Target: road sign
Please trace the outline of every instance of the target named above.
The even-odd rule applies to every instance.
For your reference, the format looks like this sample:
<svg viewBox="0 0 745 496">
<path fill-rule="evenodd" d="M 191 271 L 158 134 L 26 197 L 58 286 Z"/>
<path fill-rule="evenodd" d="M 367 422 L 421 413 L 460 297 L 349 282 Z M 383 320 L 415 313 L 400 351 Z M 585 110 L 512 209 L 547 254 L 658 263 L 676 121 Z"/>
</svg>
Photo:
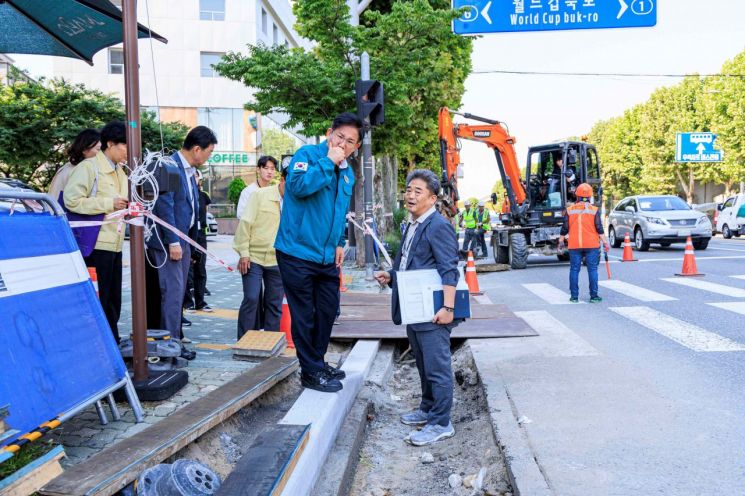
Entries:
<svg viewBox="0 0 745 496">
<path fill-rule="evenodd" d="M 700 133 L 677 133 L 676 138 L 676 162 L 721 162 L 723 158 L 723 151 L 718 149 L 714 149 L 714 143 L 717 137 L 716 133 L 702 132 Z"/>
<path fill-rule="evenodd" d="M 655 26 L 657 21 L 656 0 L 452 0 L 453 9 L 466 8 L 465 13 L 452 24 L 453 32 L 462 35 L 471 35 L 504 32 L 519 32 L 587 29 L 645 27 Z"/>
</svg>

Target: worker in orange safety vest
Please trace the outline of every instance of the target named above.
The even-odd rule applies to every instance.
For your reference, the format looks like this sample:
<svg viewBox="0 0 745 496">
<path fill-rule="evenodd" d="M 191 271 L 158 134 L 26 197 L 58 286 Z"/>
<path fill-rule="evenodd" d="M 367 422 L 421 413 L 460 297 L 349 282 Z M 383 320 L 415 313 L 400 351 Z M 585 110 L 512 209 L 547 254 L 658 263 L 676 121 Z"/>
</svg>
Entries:
<svg viewBox="0 0 745 496">
<path fill-rule="evenodd" d="M 576 190 L 577 202 L 566 209 L 564 220 L 560 233 L 559 243 L 560 249 L 563 249 L 568 234 L 568 248 L 570 260 L 570 302 L 578 302 L 579 288 L 578 282 L 583 256 L 586 261 L 589 276 L 590 302 L 595 303 L 601 302 L 602 298 L 598 295 L 598 267 L 600 259 L 599 245 L 602 239 L 604 251 L 608 252 L 610 247 L 604 233 L 599 208 L 592 204 L 593 191 L 589 184 L 583 183 L 578 186 Z"/>
</svg>

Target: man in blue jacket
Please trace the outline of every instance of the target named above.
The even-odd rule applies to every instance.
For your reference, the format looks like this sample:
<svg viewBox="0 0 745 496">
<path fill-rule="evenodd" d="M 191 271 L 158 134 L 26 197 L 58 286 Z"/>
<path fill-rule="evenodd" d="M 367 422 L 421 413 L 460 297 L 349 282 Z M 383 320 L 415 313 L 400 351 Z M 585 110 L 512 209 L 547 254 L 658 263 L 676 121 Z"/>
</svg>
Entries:
<svg viewBox="0 0 745 496">
<path fill-rule="evenodd" d="M 188 133 L 181 150 L 171 155 L 178 167 L 181 180 L 179 186 L 175 191 L 161 192 L 154 205 L 153 214 L 191 238 L 195 238 L 199 217 L 199 192 L 195 178 L 196 168 L 207 162 L 217 142 L 215 134 L 206 126 L 197 126 Z M 156 224 L 147 242 L 150 261 L 157 267 L 161 299 L 161 327 L 170 332 L 172 338 L 180 340 L 183 299 L 191 260 L 191 246 L 173 232 Z M 182 346 L 182 357 L 190 360 L 195 358 L 195 352 L 188 350 Z"/>
<path fill-rule="evenodd" d="M 416 363 L 420 378 L 422 392 L 420 405 L 416 410 L 401 415 L 402 424 L 424 427 L 420 430 L 414 430 L 404 439 L 414 446 L 424 446 L 453 436 L 455 432 L 450 417 L 453 398 L 453 388 L 450 347 L 450 332 L 461 320 L 454 320 L 456 288 L 459 279 L 458 264 L 458 241 L 452 226 L 436 211 L 435 206 L 440 189 L 440 180 L 431 170 L 415 170 L 408 175 L 405 197 L 405 206 L 411 215 L 391 272 L 381 271 L 373 274 L 378 282 L 392 286 L 392 319 L 397 326 L 402 322 L 398 295 L 397 272 L 421 269 L 435 269 L 441 277 L 443 288 L 443 305 L 435 314 L 432 321 L 407 325 L 407 335 Z"/>
<path fill-rule="evenodd" d="M 278 264 L 292 319 L 292 335 L 301 369 L 301 382 L 304 387 L 324 392 L 341 391 L 344 372 L 323 362 L 339 302 L 339 269 L 343 260 L 344 232 L 347 211 L 355 180 L 353 171 L 346 161 L 359 147 L 364 133 L 363 122 L 352 113 L 343 113 L 336 117 L 327 131 L 325 141 L 317 145 L 304 145 L 294 155 L 288 169 L 280 225 L 275 242 Z"/>
</svg>

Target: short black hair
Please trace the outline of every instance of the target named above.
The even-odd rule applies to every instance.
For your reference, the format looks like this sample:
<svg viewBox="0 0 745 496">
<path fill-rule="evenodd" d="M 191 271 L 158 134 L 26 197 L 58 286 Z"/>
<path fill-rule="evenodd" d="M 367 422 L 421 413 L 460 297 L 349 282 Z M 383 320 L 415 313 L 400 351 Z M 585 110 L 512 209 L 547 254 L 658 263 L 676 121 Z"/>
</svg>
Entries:
<svg viewBox="0 0 745 496">
<path fill-rule="evenodd" d="M 85 159 L 83 153 L 94 146 L 101 140 L 101 133 L 97 130 L 88 128 L 80 132 L 73 141 L 68 150 L 68 156 L 69 160 L 72 165 L 77 165 Z"/>
<path fill-rule="evenodd" d="M 332 122 L 331 129 L 334 130 L 344 126 L 352 126 L 357 128 L 359 137 L 357 142 L 361 142 L 364 136 L 365 132 L 364 123 L 357 115 L 350 112 L 345 112 L 336 116 Z"/>
<path fill-rule="evenodd" d="M 278 163 L 277 159 L 271 156 L 265 155 L 259 158 L 257 162 L 257 168 L 261 168 L 265 167 L 268 162 L 272 162 L 276 170 L 278 167 Z"/>
<path fill-rule="evenodd" d="M 435 195 L 439 195 L 441 186 L 440 181 L 435 173 L 429 170 L 425 169 L 417 169 L 408 174 L 406 181 L 406 185 L 408 186 L 412 180 L 417 179 L 424 181 L 428 188 L 431 193 Z"/>
<path fill-rule="evenodd" d="M 101 150 L 107 150 L 109 141 L 115 144 L 122 144 L 126 143 L 126 127 L 124 121 L 114 121 L 105 125 L 102 129 L 100 134 L 101 146 Z"/>
<path fill-rule="evenodd" d="M 197 126 L 189 131 L 183 143 L 183 149 L 190 150 L 196 146 L 198 146 L 203 149 L 207 148 L 211 145 L 215 145 L 218 143 L 216 135 L 212 130 L 205 126 Z"/>
</svg>

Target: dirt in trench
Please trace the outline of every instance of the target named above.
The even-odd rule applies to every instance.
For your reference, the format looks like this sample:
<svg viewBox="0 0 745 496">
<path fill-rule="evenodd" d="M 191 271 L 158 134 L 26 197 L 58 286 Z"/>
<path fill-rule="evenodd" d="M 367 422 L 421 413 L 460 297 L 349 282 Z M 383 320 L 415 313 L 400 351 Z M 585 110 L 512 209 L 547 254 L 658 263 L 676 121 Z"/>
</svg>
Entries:
<svg viewBox="0 0 745 496">
<path fill-rule="evenodd" d="M 374 414 L 368 426 L 350 496 L 372 496 L 511 495 L 504 460 L 496 444 L 485 398 L 468 345 L 464 343 L 453 351 L 453 370 L 456 377 L 453 408 L 451 416 L 456 432 L 454 437 L 426 447 L 413 447 L 402 440 L 413 428 L 399 422 L 400 413 L 416 409 L 420 399 L 420 382 L 415 363 L 409 354 L 402 362 L 396 359 L 394 375 L 383 390 L 368 392 L 374 404 Z"/>
</svg>

